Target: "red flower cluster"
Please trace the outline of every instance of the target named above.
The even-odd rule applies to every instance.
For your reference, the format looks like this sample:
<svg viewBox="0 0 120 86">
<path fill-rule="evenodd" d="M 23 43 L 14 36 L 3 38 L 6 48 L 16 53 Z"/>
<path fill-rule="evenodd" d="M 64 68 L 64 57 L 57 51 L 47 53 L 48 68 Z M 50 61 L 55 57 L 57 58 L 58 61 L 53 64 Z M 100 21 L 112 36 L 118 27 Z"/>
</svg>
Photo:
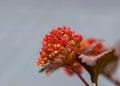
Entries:
<svg viewBox="0 0 120 86">
<path fill-rule="evenodd" d="M 59 27 L 55 29 L 54 28 L 51 32 L 47 34 L 43 40 L 42 45 L 42 50 L 40 52 L 40 58 L 38 58 L 36 64 L 39 66 L 45 66 L 46 64 L 58 62 L 64 62 L 66 64 L 73 65 L 77 67 L 78 68 L 79 68 L 78 70 L 80 71 L 80 64 L 78 64 L 78 63 L 74 61 L 74 57 L 75 53 L 79 50 L 81 46 L 80 44 L 83 38 L 82 35 L 77 34 L 70 30 L 72 29 L 68 27 L 63 26 L 65 27 Z M 69 71 L 69 67 L 66 68 L 65 66 L 66 71 L 69 72 L 68 69 Z"/>
<path fill-rule="evenodd" d="M 65 27 L 59 27 L 55 29 L 54 29 L 50 32 L 47 34 L 43 40 L 42 44 L 42 48 L 40 52 L 40 56 L 37 60 L 36 64 L 39 66 L 44 66 L 51 63 L 59 63 L 61 62 L 66 64 L 70 66 L 64 67 L 66 72 L 68 73 L 66 74 L 72 75 L 74 74 L 73 69 L 72 71 L 71 66 L 77 69 L 76 70 L 79 74 L 82 70 L 82 66 L 76 61 L 74 59 L 75 54 L 82 49 L 85 48 L 92 43 L 96 41 L 96 39 L 95 38 L 91 38 L 84 40 L 83 39 L 82 35 L 77 34 L 70 30 L 72 29 L 68 27 L 63 26 Z M 99 44 L 95 46 L 92 51 L 88 52 L 87 55 L 89 52 L 90 56 L 92 54 L 97 54 L 101 52 L 103 48 L 103 45 L 101 44 Z"/>
<path fill-rule="evenodd" d="M 63 26 L 64 27 L 59 27 L 49 32 L 45 37 L 42 42 L 42 48 L 40 52 L 40 56 L 37 60 L 36 63 L 38 66 L 42 66 L 42 69 L 38 72 L 42 72 L 45 71 L 46 75 L 49 75 L 57 69 L 61 67 L 63 67 L 66 72 L 68 75 L 72 75 L 75 73 L 82 81 L 85 85 L 85 86 L 89 86 L 89 85 L 86 81 L 81 75 L 81 74 L 83 67 L 90 73 L 92 82 L 96 84 L 96 86 L 98 86 L 97 79 L 98 79 L 98 75 L 104 70 L 102 69 L 106 70 L 113 67 L 114 66 L 110 66 L 111 64 L 108 65 L 108 69 L 106 66 L 110 60 L 110 62 L 118 62 L 118 58 L 119 56 L 117 52 L 120 51 L 116 48 L 114 49 L 110 49 L 106 50 L 103 44 L 101 43 L 102 41 L 95 38 L 88 38 L 86 39 L 82 37 L 84 36 L 74 33 L 76 32 L 71 31 L 71 28 Z M 114 82 L 119 85 L 120 83 L 120 82 L 115 80 L 111 77 L 108 77 L 109 75 L 111 76 L 111 74 L 106 71 L 102 73 L 104 74 Z M 103 64 L 100 63 L 103 61 Z M 108 73 L 107 75 L 104 73 Z M 115 50 L 115 55 L 114 53 Z M 116 65 L 115 63 L 114 65 Z"/>
</svg>

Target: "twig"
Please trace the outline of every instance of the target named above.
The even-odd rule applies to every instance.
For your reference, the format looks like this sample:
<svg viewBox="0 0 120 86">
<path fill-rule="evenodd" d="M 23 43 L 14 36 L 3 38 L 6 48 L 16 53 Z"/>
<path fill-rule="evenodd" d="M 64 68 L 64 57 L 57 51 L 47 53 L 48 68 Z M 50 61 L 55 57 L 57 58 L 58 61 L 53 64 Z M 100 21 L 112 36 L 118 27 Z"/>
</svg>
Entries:
<svg viewBox="0 0 120 86">
<path fill-rule="evenodd" d="M 78 73 L 74 67 L 72 67 L 72 69 L 80 79 L 85 85 L 86 86 L 90 86 L 87 82 L 81 75 L 81 74 Z"/>
<path fill-rule="evenodd" d="M 96 86 L 98 86 L 98 82 L 94 84 L 96 84 Z"/>
<path fill-rule="evenodd" d="M 107 72 L 103 72 L 103 73 L 106 77 L 107 78 L 111 81 L 118 86 L 120 86 L 120 81 L 116 78 L 115 78 L 110 74 L 105 73 Z"/>
</svg>

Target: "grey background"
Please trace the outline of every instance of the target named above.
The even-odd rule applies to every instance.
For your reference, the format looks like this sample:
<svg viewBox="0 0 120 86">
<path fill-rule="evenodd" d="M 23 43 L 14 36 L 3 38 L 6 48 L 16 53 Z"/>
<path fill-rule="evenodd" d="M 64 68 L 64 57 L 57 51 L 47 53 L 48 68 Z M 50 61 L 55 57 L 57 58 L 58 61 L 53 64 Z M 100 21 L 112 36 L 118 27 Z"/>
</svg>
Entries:
<svg viewBox="0 0 120 86">
<path fill-rule="evenodd" d="M 120 39 L 120 0 L 0 0 L 0 86 L 83 86 L 83 84 L 79 79 L 77 76 L 69 77 L 61 70 L 57 71 L 50 76 L 48 78 L 44 73 L 39 75 L 38 70 L 41 68 L 34 65 L 34 64 L 36 60 L 39 56 L 39 51 L 41 47 L 41 42 L 46 33 L 48 33 L 51 29 L 59 26 L 63 26 L 65 25 L 71 27 L 76 32 L 88 37 L 90 36 L 94 36 L 98 38 L 104 39 L 106 44 L 109 45 L 113 45 L 116 41 Z M 99 81 L 99 86 L 114 86 L 112 83 L 102 76 L 100 76 Z M 95 86 L 90 82 L 90 78 L 87 72 L 86 71 L 83 75 L 91 85 L 91 86 Z M 116 73 L 116 74 L 119 78 L 120 75 L 120 68 L 119 68 Z"/>
</svg>

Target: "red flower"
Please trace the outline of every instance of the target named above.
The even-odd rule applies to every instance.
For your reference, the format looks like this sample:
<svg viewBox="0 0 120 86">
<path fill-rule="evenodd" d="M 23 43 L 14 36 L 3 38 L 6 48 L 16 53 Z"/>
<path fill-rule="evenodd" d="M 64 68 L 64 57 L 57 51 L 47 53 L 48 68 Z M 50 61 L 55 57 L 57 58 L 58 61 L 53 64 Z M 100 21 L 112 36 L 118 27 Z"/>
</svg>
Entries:
<svg viewBox="0 0 120 86">
<path fill-rule="evenodd" d="M 44 66 L 48 64 L 55 63 L 59 63 L 61 62 L 67 65 L 67 66 L 69 66 L 64 68 L 68 71 L 68 67 L 72 67 L 70 66 L 75 67 L 77 67 L 77 71 L 80 72 L 81 70 L 81 65 L 76 63 L 76 60 L 75 62 L 74 57 L 76 53 L 80 48 L 80 44 L 82 40 L 82 35 L 77 34 L 70 30 L 72 29 L 69 27 L 62 26 L 64 27 L 59 27 L 55 29 L 54 29 L 47 34 L 43 40 L 42 44 L 42 48 L 40 52 L 40 56 L 37 60 L 36 64 L 39 66 Z M 69 69 L 69 71 L 72 71 L 72 69 Z"/>
<path fill-rule="evenodd" d="M 82 35 L 78 35 L 74 34 L 74 36 L 73 36 L 76 41 L 81 41 L 82 37 Z"/>
<path fill-rule="evenodd" d="M 104 48 L 104 45 L 101 43 L 98 44 L 89 52 L 86 54 L 92 55 L 96 55 L 102 52 Z M 89 45 L 91 44 L 97 40 L 96 38 L 88 38 L 86 39 L 81 42 L 81 51 L 84 47 L 85 48 Z"/>
<path fill-rule="evenodd" d="M 81 65 L 77 62 L 75 61 L 73 64 L 76 69 L 77 73 L 81 74 L 79 73 L 81 73 L 83 69 Z M 71 76 L 74 74 L 74 71 L 70 69 L 72 68 L 70 67 L 65 67 L 64 69 L 67 74 Z"/>
<path fill-rule="evenodd" d="M 70 76 L 72 76 L 74 73 L 71 69 L 70 67 L 65 67 L 64 69 L 66 73 Z"/>
</svg>

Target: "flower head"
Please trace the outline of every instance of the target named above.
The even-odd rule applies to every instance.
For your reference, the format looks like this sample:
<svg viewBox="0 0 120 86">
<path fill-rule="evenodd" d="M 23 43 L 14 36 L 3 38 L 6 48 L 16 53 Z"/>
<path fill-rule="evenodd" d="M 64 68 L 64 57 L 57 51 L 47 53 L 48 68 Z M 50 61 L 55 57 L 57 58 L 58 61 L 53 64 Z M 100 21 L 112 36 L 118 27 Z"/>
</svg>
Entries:
<svg viewBox="0 0 120 86">
<path fill-rule="evenodd" d="M 76 52 L 80 49 L 81 45 L 80 44 L 83 38 L 82 35 L 76 34 L 75 32 L 71 31 L 71 29 L 72 28 L 68 27 L 62 26 L 64 27 L 59 27 L 55 29 L 54 29 L 48 33 L 45 37 L 42 42 L 42 48 L 40 52 L 40 56 L 37 60 L 36 64 L 39 66 L 44 66 L 51 63 L 60 63 L 60 62 L 64 63 L 68 65 L 72 65 L 75 64 L 74 56 Z M 80 67 L 80 63 L 78 66 L 78 63 L 77 65 L 80 69 L 79 65 Z"/>
</svg>

